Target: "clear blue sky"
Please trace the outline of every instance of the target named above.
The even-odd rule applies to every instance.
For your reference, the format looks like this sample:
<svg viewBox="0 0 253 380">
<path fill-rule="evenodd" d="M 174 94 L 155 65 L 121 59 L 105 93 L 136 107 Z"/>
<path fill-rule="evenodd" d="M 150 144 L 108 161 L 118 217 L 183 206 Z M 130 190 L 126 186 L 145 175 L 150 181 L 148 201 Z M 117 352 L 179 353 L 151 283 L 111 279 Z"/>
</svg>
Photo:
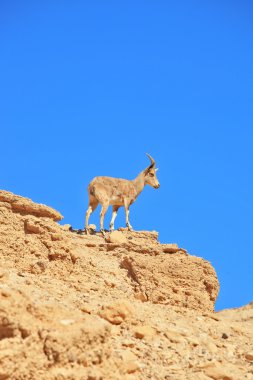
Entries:
<svg viewBox="0 0 253 380">
<path fill-rule="evenodd" d="M 161 242 L 176 242 L 193 254 L 212 261 L 222 285 L 216 308 L 238 307 L 253 300 L 253 246 L 252 242 L 253 210 L 252 200 L 253 188 L 252 170 L 253 154 L 253 6 L 251 1 L 188 1 L 83 1 L 12 1 L 2 0 L 0 6 L 0 38 L 1 42 L 0 79 L 1 170 L 0 187 L 56 208 L 65 216 L 64 221 L 78 228 L 83 226 L 85 210 L 87 206 L 87 185 L 95 175 L 106 175 L 132 179 L 150 163 L 144 153 L 149 152 L 157 161 L 161 189 L 146 188 L 132 207 L 130 215 L 133 227 L 138 230 L 158 230 Z M 116 227 L 124 225 L 124 217 L 122 209 L 116 221 Z M 99 213 L 98 208 L 89 221 L 98 225 Z M 106 219 L 107 228 L 111 214 Z"/>
</svg>

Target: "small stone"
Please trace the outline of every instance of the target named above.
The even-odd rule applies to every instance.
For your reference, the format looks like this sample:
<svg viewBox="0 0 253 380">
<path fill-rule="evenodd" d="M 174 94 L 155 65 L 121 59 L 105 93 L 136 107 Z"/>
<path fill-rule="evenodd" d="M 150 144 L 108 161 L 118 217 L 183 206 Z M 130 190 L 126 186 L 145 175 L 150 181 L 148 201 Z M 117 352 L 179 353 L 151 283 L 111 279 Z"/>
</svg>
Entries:
<svg viewBox="0 0 253 380">
<path fill-rule="evenodd" d="M 131 347 L 131 348 L 135 346 L 135 342 L 132 340 L 127 340 L 127 339 L 123 341 L 122 344 L 123 346 L 127 347 Z"/>
<path fill-rule="evenodd" d="M 71 227 L 71 225 L 69 224 L 65 224 L 60 226 L 62 230 L 67 231 L 69 231 Z"/>
<path fill-rule="evenodd" d="M 30 268 L 31 273 L 36 274 L 42 273 L 45 272 L 45 271 L 47 267 L 48 263 L 44 261 L 38 261 L 30 266 L 31 270 Z"/>
<path fill-rule="evenodd" d="M 133 373 L 140 369 L 139 365 L 136 360 L 138 360 L 137 359 L 136 355 L 129 350 L 125 349 L 127 350 L 122 351 L 121 356 L 123 363 L 123 371 L 129 374 L 132 373 Z"/>
<path fill-rule="evenodd" d="M 207 341 L 205 344 L 205 346 L 209 352 L 213 354 L 217 353 L 218 350 L 216 345 L 212 342 L 211 341 Z"/>
<path fill-rule="evenodd" d="M 116 283 L 111 281 L 109 281 L 106 279 L 105 278 L 104 283 L 109 287 L 114 288 L 116 285 Z"/>
<path fill-rule="evenodd" d="M 82 312 L 89 314 L 91 314 L 92 310 L 92 307 L 88 304 L 84 304 L 86 305 L 82 305 L 80 308 Z"/>
<path fill-rule="evenodd" d="M 51 233 L 51 240 L 54 241 L 58 241 L 63 240 L 63 238 L 62 234 L 57 233 L 53 233 L 52 235 Z"/>
<path fill-rule="evenodd" d="M 10 379 L 10 374 L 7 373 L 7 371 L 0 369 L 0 380 L 5 380 Z"/>
<path fill-rule="evenodd" d="M 236 373 L 233 373 L 233 369 L 231 365 L 228 369 L 224 366 L 223 365 L 214 363 L 205 369 L 205 374 L 214 380 L 234 380 L 238 379 Z"/>
<path fill-rule="evenodd" d="M 103 376 L 102 378 L 101 372 L 98 369 L 94 368 L 89 368 L 88 370 L 87 377 L 85 377 L 85 379 L 90 380 L 102 380 Z"/>
<path fill-rule="evenodd" d="M 136 355 L 129 350 L 125 350 L 121 352 L 121 356 L 124 362 L 125 361 L 135 360 L 137 359 Z"/>
<path fill-rule="evenodd" d="M 70 319 L 62 319 L 64 320 L 60 320 L 60 322 L 61 324 L 66 326 L 69 325 L 73 324 L 75 321 L 76 320 Z"/>
<path fill-rule="evenodd" d="M 156 335 L 156 330 L 150 326 L 137 326 L 134 331 L 134 336 L 139 339 L 154 337 L 152 336 Z"/>
<path fill-rule="evenodd" d="M 7 279 L 9 276 L 8 272 L 3 269 L 0 269 L 0 280 Z"/>
<path fill-rule="evenodd" d="M 139 364 L 137 362 L 133 361 L 129 361 L 129 362 L 124 363 L 124 366 L 127 373 L 130 374 L 135 372 L 139 370 L 140 368 Z"/>
<path fill-rule="evenodd" d="M 175 253 L 179 251 L 180 249 L 177 244 L 173 243 L 174 244 L 165 244 L 163 247 L 163 252 L 166 253 Z"/>
<path fill-rule="evenodd" d="M 68 357 L 68 361 L 71 363 L 75 362 L 77 361 L 77 357 L 75 353 L 73 351 L 69 351 L 71 352 L 68 352 L 67 357 Z"/>
<path fill-rule="evenodd" d="M 176 343 L 180 343 L 184 341 L 185 340 L 179 332 L 175 330 L 169 329 L 168 328 L 165 332 L 165 335 L 171 342 Z"/>
<path fill-rule="evenodd" d="M 26 232 L 31 233 L 37 234 L 41 234 L 43 232 L 40 226 L 34 222 L 35 221 L 29 220 L 27 219 L 25 222 L 25 228 Z"/>
<path fill-rule="evenodd" d="M 107 233 L 106 240 L 107 242 L 117 244 L 123 244 L 127 243 L 127 239 L 122 232 L 118 231 L 114 231 L 108 234 Z"/>
<path fill-rule="evenodd" d="M 195 347 L 201 344 L 200 343 L 200 342 L 196 337 L 192 336 L 191 337 L 187 337 L 187 340 L 189 344 Z"/>
<path fill-rule="evenodd" d="M 222 336 L 223 339 L 228 339 L 230 337 L 225 333 L 223 333 Z"/>
<path fill-rule="evenodd" d="M 74 248 L 76 249 L 71 249 L 70 252 L 70 256 L 73 263 L 73 264 L 77 263 L 75 262 L 82 257 L 84 253 L 84 250 L 80 248 Z"/>
<path fill-rule="evenodd" d="M 147 302 L 148 300 L 148 298 L 145 293 L 141 292 L 138 292 L 134 294 L 135 299 L 139 300 L 143 302 Z"/>
<path fill-rule="evenodd" d="M 64 260 L 68 257 L 68 253 L 67 252 L 62 250 L 57 250 L 59 251 L 52 249 L 50 249 L 49 252 L 48 257 L 50 261 L 57 260 Z"/>
<path fill-rule="evenodd" d="M 251 362 L 253 362 L 253 351 L 251 352 L 249 352 L 245 354 L 246 361 L 247 360 Z"/>
<path fill-rule="evenodd" d="M 81 353 L 78 358 L 77 362 L 85 367 L 89 366 L 88 365 L 87 354 L 85 353 Z"/>
<path fill-rule="evenodd" d="M 2 289 L 1 292 L 1 294 L 2 296 L 7 298 L 11 296 L 11 292 L 10 291 L 6 289 Z"/>
<path fill-rule="evenodd" d="M 102 310 L 99 313 L 100 316 L 111 323 L 117 325 L 122 323 L 126 318 L 131 316 L 133 313 L 133 308 L 131 304 L 127 301 L 123 300 L 110 305 L 103 306 Z"/>
</svg>

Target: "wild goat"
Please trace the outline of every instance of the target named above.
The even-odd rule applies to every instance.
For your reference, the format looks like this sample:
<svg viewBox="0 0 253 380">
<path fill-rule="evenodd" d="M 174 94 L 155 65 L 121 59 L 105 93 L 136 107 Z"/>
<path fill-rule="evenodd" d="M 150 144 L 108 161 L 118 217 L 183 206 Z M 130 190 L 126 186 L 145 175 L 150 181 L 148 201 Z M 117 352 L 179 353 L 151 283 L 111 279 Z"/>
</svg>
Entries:
<svg viewBox="0 0 253 380">
<path fill-rule="evenodd" d="M 147 155 L 151 161 L 151 165 L 144 170 L 133 180 L 120 179 L 111 177 L 100 176 L 93 179 L 88 186 L 89 204 L 86 214 L 85 227 L 86 232 L 89 233 L 89 218 L 91 214 L 97 207 L 100 202 L 102 208 L 100 214 L 100 230 L 104 235 L 104 217 L 110 204 L 113 206 L 112 218 L 110 224 L 110 231 L 114 231 L 114 223 L 118 210 L 122 206 L 124 206 L 126 215 L 126 225 L 129 230 L 133 230 L 129 220 L 129 207 L 134 202 L 145 186 L 147 184 L 157 189 L 160 187 L 156 174 L 155 161 L 148 153 Z"/>
</svg>

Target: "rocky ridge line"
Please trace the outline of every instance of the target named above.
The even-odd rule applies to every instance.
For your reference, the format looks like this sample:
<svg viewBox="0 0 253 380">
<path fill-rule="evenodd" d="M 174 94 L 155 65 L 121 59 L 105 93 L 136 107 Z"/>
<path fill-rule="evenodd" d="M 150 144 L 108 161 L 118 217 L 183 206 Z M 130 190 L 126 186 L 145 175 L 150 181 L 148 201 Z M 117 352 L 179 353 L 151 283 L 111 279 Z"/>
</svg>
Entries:
<svg viewBox="0 0 253 380">
<path fill-rule="evenodd" d="M 89 236 L 75 234 L 69 231 L 69 226 L 61 226 L 54 221 L 61 219 L 61 214 L 47 206 L 34 204 L 31 200 L 0 190 L 0 379 L 77 380 L 121 379 L 125 380 L 158 379 L 196 380 L 215 379 L 232 380 L 252 378 L 252 328 L 253 305 L 234 311 L 213 312 L 219 286 L 215 271 L 209 262 L 189 254 L 175 244 L 159 244 L 156 232 L 129 232 L 123 229 L 107 235 L 106 241 L 99 232 Z"/>
</svg>

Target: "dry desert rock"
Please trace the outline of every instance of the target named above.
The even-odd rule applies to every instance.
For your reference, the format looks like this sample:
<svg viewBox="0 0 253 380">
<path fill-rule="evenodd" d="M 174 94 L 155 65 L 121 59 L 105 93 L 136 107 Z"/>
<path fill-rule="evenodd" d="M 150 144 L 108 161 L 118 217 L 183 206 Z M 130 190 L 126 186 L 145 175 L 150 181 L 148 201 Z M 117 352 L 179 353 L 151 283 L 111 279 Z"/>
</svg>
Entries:
<svg viewBox="0 0 253 380">
<path fill-rule="evenodd" d="M 191 255 L 175 244 L 159 244 L 157 232 L 128 232 L 124 228 L 105 239 L 99 232 L 87 235 L 70 232 L 68 226 L 62 226 L 57 223 L 62 217 L 60 213 L 47 206 L 36 204 L 30 200 L 5 191 L 0 191 L 0 379 L 23 380 L 119 380 L 167 379 L 180 380 L 198 380 L 219 379 L 228 380 L 253 379 L 252 355 L 253 349 L 253 303 L 238 309 L 225 310 L 215 314 L 214 305 L 219 289 L 219 283 L 214 269 L 209 262 Z"/>
</svg>

